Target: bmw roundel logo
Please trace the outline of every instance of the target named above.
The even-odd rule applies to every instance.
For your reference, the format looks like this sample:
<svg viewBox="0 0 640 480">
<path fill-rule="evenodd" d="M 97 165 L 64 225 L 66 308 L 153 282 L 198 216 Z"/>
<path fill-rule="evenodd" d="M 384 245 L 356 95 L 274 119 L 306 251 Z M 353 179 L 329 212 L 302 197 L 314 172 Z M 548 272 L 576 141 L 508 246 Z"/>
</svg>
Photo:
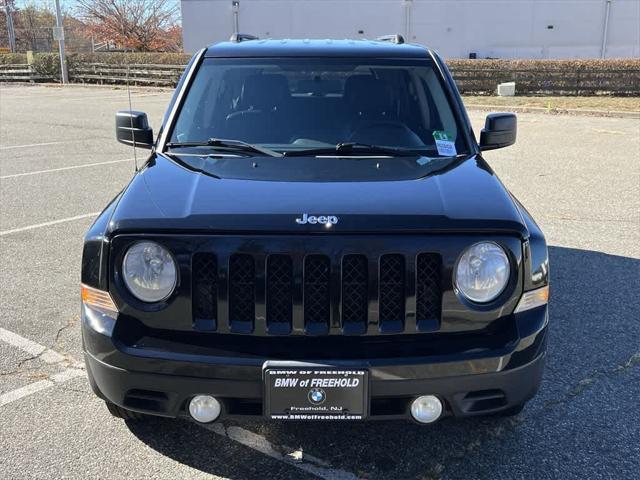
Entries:
<svg viewBox="0 0 640 480">
<path fill-rule="evenodd" d="M 311 403 L 315 405 L 319 405 L 323 403 L 326 399 L 326 394 L 324 390 L 319 388 L 314 388 L 310 390 L 308 394 L 308 398 Z"/>
</svg>

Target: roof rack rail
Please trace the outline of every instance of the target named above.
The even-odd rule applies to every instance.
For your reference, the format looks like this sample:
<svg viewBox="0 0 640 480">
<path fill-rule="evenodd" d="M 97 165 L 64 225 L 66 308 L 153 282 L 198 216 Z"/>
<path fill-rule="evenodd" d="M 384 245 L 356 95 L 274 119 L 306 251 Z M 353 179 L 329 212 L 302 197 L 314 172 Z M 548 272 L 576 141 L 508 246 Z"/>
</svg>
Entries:
<svg viewBox="0 0 640 480">
<path fill-rule="evenodd" d="M 375 40 L 380 41 L 384 41 L 391 42 L 397 44 L 404 44 L 405 40 L 403 36 L 399 34 L 395 34 L 391 35 L 387 35 L 379 37 Z"/>
<path fill-rule="evenodd" d="M 245 41 L 253 40 L 257 40 L 260 38 L 258 37 L 253 35 L 236 32 L 232 34 L 229 41 L 231 42 L 238 43 Z"/>
</svg>

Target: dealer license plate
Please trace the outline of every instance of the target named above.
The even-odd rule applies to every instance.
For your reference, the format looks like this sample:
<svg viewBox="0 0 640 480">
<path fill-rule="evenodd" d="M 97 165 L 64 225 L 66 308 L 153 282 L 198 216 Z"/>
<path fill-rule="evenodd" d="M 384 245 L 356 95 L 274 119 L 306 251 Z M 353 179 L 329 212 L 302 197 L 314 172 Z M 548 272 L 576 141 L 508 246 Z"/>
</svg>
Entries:
<svg viewBox="0 0 640 480">
<path fill-rule="evenodd" d="M 361 420 L 366 416 L 368 408 L 368 372 L 363 369 L 347 369 L 310 366 L 306 367 L 294 367 L 280 366 L 271 368 L 267 366 L 264 370 L 265 392 L 265 415 L 269 418 L 277 420 Z"/>
</svg>

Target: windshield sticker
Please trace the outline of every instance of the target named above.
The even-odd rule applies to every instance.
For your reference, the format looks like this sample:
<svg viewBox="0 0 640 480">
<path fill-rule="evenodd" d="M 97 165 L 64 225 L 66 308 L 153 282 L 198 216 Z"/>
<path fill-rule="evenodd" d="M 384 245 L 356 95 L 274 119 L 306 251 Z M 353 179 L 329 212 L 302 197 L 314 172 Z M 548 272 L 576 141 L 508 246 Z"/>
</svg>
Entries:
<svg viewBox="0 0 640 480">
<path fill-rule="evenodd" d="M 457 154 L 456 150 L 455 143 L 452 136 L 446 132 L 442 131 L 434 131 L 433 134 L 437 149 L 439 155 L 444 156 L 456 156 Z"/>
</svg>

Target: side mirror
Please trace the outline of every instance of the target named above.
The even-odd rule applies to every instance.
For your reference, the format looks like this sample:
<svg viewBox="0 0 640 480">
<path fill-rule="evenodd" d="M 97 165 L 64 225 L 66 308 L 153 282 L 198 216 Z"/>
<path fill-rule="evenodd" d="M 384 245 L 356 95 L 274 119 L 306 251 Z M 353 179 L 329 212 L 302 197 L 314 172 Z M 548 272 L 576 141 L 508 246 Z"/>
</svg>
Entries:
<svg viewBox="0 0 640 480">
<path fill-rule="evenodd" d="M 117 112 L 116 117 L 116 137 L 118 142 L 135 147 L 151 149 L 154 143 L 152 129 L 149 127 L 146 113 L 143 112 L 126 110 Z"/>
<path fill-rule="evenodd" d="M 480 139 L 480 149 L 484 151 L 506 147 L 515 144 L 517 132 L 517 118 L 515 114 L 511 113 L 494 113 L 487 115 L 484 129 L 482 129 Z"/>
</svg>

